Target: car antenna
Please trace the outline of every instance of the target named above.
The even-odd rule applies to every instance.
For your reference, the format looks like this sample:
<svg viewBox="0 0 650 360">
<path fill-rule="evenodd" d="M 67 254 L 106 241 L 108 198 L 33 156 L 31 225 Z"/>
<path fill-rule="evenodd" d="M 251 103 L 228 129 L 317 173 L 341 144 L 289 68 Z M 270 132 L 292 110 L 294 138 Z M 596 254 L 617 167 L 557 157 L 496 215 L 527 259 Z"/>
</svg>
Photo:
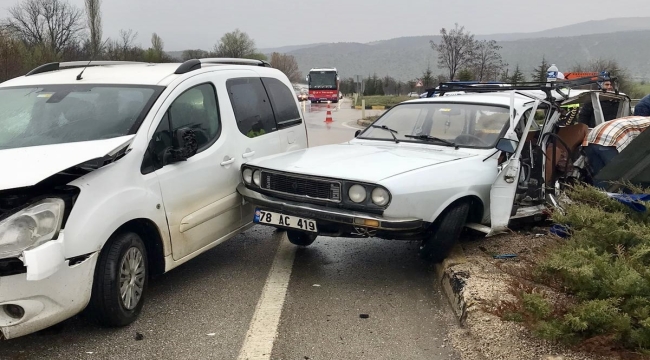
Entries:
<svg viewBox="0 0 650 360">
<path fill-rule="evenodd" d="M 91 59 L 84 67 L 81 72 L 77 75 L 76 80 L 82 80 L 82 75 L 87 67 L 88 67 L 93 60 L 92 57 Z"/>
</svg>

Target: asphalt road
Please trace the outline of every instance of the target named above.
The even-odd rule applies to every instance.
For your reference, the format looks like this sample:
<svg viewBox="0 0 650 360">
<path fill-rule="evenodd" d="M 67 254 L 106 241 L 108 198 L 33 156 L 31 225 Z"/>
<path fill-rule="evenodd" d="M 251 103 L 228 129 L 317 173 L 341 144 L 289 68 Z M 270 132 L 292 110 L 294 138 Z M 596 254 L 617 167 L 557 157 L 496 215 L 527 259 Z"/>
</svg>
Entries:
<svg viewBox="0 0 650 360">
<path fill-rule="evenodd" d="M 447 332 L 456 325 L 451 309 L 435 284 L 432 266 L 417 257 L 417 243 L 366 239 L 319 238 L 311 247 L 297 248 L 289 244 L 284 234 L 267 227 L 256 226 L 167 274 L 151 281 L 145 307 L 138 321 L 126 328 L 108 329 L 95 326 L 78 316 L 39 333 L 0 343 L 0 359 L 301 359 L 460 359 L 447 342 Z M 347 141 L 354 136 L 354 124 L 361 112 L 345 108 L 345 102 L 340 109 L 331 108 L 334 123 L 325 123 L 326 105 L 313 106 L 305 111 L 311 146 Z"/>
</svg>

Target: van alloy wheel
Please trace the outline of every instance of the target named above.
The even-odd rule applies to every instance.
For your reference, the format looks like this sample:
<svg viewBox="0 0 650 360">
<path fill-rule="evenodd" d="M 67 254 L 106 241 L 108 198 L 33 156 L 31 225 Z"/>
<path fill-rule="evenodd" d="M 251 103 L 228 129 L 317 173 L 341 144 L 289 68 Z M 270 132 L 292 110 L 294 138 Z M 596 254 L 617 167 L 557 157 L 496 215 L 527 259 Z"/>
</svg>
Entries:
<svg viewBox="0 0 650 360">
<path fill-rule="evenodd" d="M 131 247 L 124 255 L 121 262 L 120 271 L 120 290 L 123 306 L 129 310 L 133 310 L 138 304 L 142 296 L 144 289 L 145 276 L 146 276 L 143 256 L 139 249 L 135 247 Z"/>
</svg>

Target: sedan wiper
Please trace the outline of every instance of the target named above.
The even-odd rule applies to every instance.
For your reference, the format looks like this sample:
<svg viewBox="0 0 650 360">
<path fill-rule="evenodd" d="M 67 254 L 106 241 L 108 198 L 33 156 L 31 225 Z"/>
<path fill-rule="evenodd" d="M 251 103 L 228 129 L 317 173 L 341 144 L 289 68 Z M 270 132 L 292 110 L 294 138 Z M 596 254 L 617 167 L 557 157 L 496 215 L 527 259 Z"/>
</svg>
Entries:
<svg viewBox="0 0 650 360">
<path fill-rule="evenodd" d="M 395 135 L 396 134 L 398 134 L 398 132 L 394 130 L 389 128 L 385 125 L 380 125 L 382 126 L 376 125 L 370 125 L 371 127 L 376 128 L 382 129 L 387 131 L 391 134 L 393 138 L 396 143 L 400 143 Z"/>
<path fill-rule="evenodd" d="M 419 140 L 432 141 L 436 141 L 441 142 L 454 147 L 456 149 L 460 148 L 459 147 L 459 146 L 453 142 L 443 139 L 436 137 L 435 137 L 428 135 L 405 135 L 405 137 L 410 138 L 418 139 Z"/>
</svg>

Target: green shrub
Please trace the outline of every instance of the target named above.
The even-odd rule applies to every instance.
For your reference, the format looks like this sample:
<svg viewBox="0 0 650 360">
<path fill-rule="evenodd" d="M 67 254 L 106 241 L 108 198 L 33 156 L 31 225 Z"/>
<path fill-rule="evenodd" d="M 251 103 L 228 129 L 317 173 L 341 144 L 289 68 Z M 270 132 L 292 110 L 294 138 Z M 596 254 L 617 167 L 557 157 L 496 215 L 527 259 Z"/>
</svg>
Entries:
<svg viewBox="0 0 650 360">
<path fill-rule="evenodd" d="M 572 236 L 555 249 L 537 265 L 533 272 L 537 281 L 551 286 L 549 279 L 553 279 L 553 288 L 564 292 L 571 300 L 560 304 L 552 302 L 531 287 L 518 287 L 516 292 L 511 291 L 519 300 L 510 303 L 509 315 L 501 317 L 508 320 L 526 319 L 525 323 L 539 336 L 545 339 L 573 344 L 596 342 L 609 348 L 622 348 L 639 353 L 646 353 L 650 347 L 650 212 L 639 213 L 590 186 L 577 186 L 568 191 L 568 196 L 572 203 L 565 208 L 565 213 L 555 212 L 553 218 L 555 223 L 568 225 Z"/>
</svg>

